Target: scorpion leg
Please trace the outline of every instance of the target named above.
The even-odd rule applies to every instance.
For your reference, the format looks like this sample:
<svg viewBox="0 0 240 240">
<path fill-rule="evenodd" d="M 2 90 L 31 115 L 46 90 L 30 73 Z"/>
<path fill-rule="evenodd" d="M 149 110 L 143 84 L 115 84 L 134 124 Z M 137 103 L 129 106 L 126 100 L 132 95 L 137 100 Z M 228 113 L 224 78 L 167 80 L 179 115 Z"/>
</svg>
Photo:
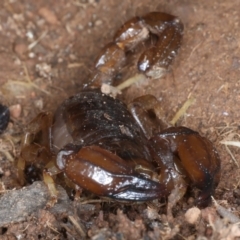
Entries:
<svg viewBox="0 0 240 240">
<path fill-rule="evenodd" d="M 148 139 L 154 135 L 155 133 L 159 132 L 167 127 L 169 127 L 169 125 L 164 117 L 163 109 L 162 109 L 160 104 L 158 100 L 152 95 L 145 95 L 135 99 L 130 103 L 128 105 L 128 109 L 131 113 L 135 120 L 141 128 L 145 135 Z"/>
<path fill-rule="evenodd" d="M 165 184 L 167 189 L 169 193 L 168 197 L 167 212 L 168 220 L 173 219 L 172 213 L 172 209 L 176 204 L 185 195 L 187 188 L 187 183 L 185 179 L 185 173 L 183 167 L 179 163 L 178 157 L 173 154 L 171 149 L 167 141 L 155 135 L 149 141 L 149 148 L 151 152 L 152 156 L 157 163 L 160 169 L 159 180 L 160 182 Z"/>
<path fill-rule="evenodd" d="M 53 115 L 49 112 L 43 112 L 31 121 L 28 126 L 22 140 L 22 149 L 18 160 L 17 165 L 19 180 L 22 185 L 26 182 L 32 183 L 37 180 L 43 179 L 49 188 L 52 199 L 56 199 L 57 195 L 57 191 L 52 176 L 52 172 L 56 173 L 58 170 L 53 166 L 49 167 L 54 161 L 54 157 L 51 152 L 50 148 L 51 138 L 51 130 Z M 42 172 L 43 167 L 47 168 Z"/>
<path fill-rule="evenodd" d="M 157 163 L 160 169 L 159 182 L 165 185 L 169 194 L 168 199 L 167 212 L 168 220 L 172 219 L 172 207 L 182 198 L 185 193 L 187 188 L 186 183 L 181 173 L 176 170 L 174 164 L 176 158 L 172 153 L 166 141 L 159 139 L 154 139 L 154 141 L 150 140 L 149 144 L 149 148 L 153 157 Z M 161 117 L 164 116 L 163 111 L 158 100 L 154 96 L 150 95 L 145 95 L 140 97 L 133 100 L 128 106 L 129 110 L 149 140 L 163 129 L 170 126 L 169 125 L 166 120 Z M 159 159 L 160 153 L 162 157 Z"/>
<path fill-rule="evenodd" d="M 25 134 L 23 135 L 21 143 L 22 143 L 21 150 L 22 148 L 19 158 L 17 162 L 18 173 L 20 182 L 23 186 L 26 181 L 31 182 L 35 180 L 33 176 L 35 175 L 37 179 L 39 174 L 33 169 L 29 168 L 27 171 L 27 174 L 30 179 L 25 179 L 26 165 L 32 165 L 37 162 L 37 157 L 38 159 L 39 154 L 43 154 L 49 152 L 50 148 L 49 143 L 49 137 L 48 128 L 50 125 L 51 120 L 52 122 L 52 117 L 50 113 L 40 113 L 37 117 L 30 122 L 28 126 L 25 130 Z M 47 151 L 40 151 L 45 150 Z"/>
<path fill-rule="evenodd" d="M 152 138 L 150 140 L 150 145 L 155 147 L 153 151 L 156 159 L 162 165 L 170 166 L 171 169 L 176 169 L 176 171 L 186 176 L 191 184 L 197 187 L 201 191 L 196 202 L 197 205 L 203 207 L 207 206 L 210 202 L 215 189 L 220 179 L 220 168 L 221 168 L 219 155 L 211 142 L 207 139 L 201 136 L 196 132 L 192 130 L 185 127 L 171 127 L 157 134 Z M 161 151 L 162 149 L 157 149 L 159 144 L 165 143 L 171 153 L 174 157 L 173 164 L 168 160 L 170 156 L 168 152 Z"/>
<path fill-rule="evenodd" d="M 162 131 L 167 125 L 166 121 L 160 121 L 162 111 L 156 98 L 150 95 L 146 95 L 138 98 L 128 105 L 128 107 L 135 119 L 149 140 L 148 146 L 152 156 L 157 163 L 160 169 L 160 176 L 159 181 L 165 184 L 169 192 L 167 213 L 170 218 L 172 214 L 171 208 L 182 198 L 186 191 L 187 185 L 185 179 L 187 179 L 195 186 L 201 190 L 200 194 L 196 203 L 201 206 L 206 206 L 210 201 L 210 197 L 219 181 L 220 175 L 220 160 L 218 155 L 211 142 L 194 131 L 184 127 L 171 127 Z"/>
</svg>

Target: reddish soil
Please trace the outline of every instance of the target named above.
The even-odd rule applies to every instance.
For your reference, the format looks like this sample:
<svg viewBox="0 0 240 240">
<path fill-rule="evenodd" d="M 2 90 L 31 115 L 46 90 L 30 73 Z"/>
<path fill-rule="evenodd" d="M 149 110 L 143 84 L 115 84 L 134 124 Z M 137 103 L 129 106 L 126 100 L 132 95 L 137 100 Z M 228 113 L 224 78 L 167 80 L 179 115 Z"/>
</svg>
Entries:
<svg viewBox="0 0 240 240">
<path fill-rule="evenodd" d="M 15 180 L 15 162 L 20 150 L 20 138 L 27 123 L 38 113 L 44 110 L 52 111 L 64 99 L 81 90 L 83 83 L 86 83 L 93 67 L 94 60 L 105 44 L 111 41 L 115 31 L 127 20 L 136 15 L 142 15 L 150 11 L 162 11 L 178 16 L 184 24 L 184 37 L 181 49 L 168 74 L 160 80 L 151 80 L 133 85 L 122 93 L 126 102 L 138 96 L 149 93 L 155 95 L 161 102 L 166 113 L 166 117 L 169 121 L 189 97 L 196 99 L 178 123 L 193 129 L 210 139 L 218 150 L 222 163 L 222 176 L 214 197 L 229 212 L 234 213 L 236 217 L 240 217 L 239 157 L 240 153 L 239 147 L 223 145 L 220 141 L 233 141 L 240 144 L 240 126 L 238 120 L 240 116 L 240 60 L 240 2 L 236 0 L 231 1 L 203 0 L 196 1 L 130 0 L 115 1 L 111 0 L 58 0 L 40 0 L 36 1 L 24 0 L 3 0 L 0 5 L 0 102 L 11 107 L 11 121 L 6 132 L 0 138 L 0 169 L 1 179 L 0 192 L 2 196 L 14 188 L 19 188 Z M 40 207 L 36 213 L 28 216 L 19 222 L 0 225 L 0 239 L 152 239 L 233 239 L 240 236 L 239 227 L 220 218 L 213 206 L 201 211 L 201 219 L 193 224 L 188 223 L 184 213 L 194 205 L 191 197 L 185 197 L 174 209 L 174 219 L 171 224 L 166 221 L 164 207 L 157 210 L 147 204 L 122 204 L 103 202 L 82 204 L 71 202 L 73 210 L 72 215 L 76 222 L 72 221 L 68 214 L 63 212 L 57 214 Z M 128 75 L 134 74 L 132 67 Z M 79 208 L 85 210 L 79 213 Z"/>
</svg>

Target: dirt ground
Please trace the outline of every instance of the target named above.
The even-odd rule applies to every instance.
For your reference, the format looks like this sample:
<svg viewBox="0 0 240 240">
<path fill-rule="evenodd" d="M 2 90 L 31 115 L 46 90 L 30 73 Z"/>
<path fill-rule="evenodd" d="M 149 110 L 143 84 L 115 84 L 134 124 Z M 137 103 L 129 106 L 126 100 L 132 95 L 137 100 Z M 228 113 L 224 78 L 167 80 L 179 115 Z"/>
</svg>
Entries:
<svg viewBox="0 0 240 240">
<path fill-rule="evenodd" d="M 32 1 L 28 0 L 2 0 L 0 6 L 0 102 L 11 107 L 11 121 L 6 132 L 0 138 L 0 169 L 1 183 L 0 192 L 3 197 L 15 188 L 20 189 L 16 183 L 14 162 L 20 150 L 20 137 L 26 124 L 38 113 L 44 110 L 54 110 L 62 100 L 81 90 L 83 83 L 86 83 L 93 67 L 94 60 L 103 46 L 111 40 L 114 33 L 125 21 L 136 15 L 142 15 L 150 11 L 162 11 L 178 16 L 184 24 L 184 37 L 181 49 L 168 74 L 160 80 L 151 80 L 133 85 L 122 93 L 126 102 L 138 96 L 148 93 L 155 95 L 161 102 L 169 121 L 189 97 L 196 99 L 178 123 L 198 131 L 214 143 L 219 153 L 222 163 L 222 176 L 214 197 L 226 210 L 222 215 L 232 213 L 236 218 L 236 223 L 240 217 L 240 177 L 239 173 L 240 155 L 240 126 L 238 120 L 240 116 L 240 47 L 240 1 L 194 0 L 196 1 L 176 0 L 124 0 L 120 1 L 106 0 L 47 0 Z M 151 239 L 234 239 L 240 236 L 240 230 L 236 224 L 224 220 L 216 211 L 214 205 L 202 210 L 200 219 L 190 224 L 184 214 L 193 204 L 192 197 L 186 197 L 173 209 L 174 219 L 170 224 L 166 219 L 164 206 L 157 210 L 147 203 L 141 204 L 123 204 L 100 201 L 76 203 L 68 200 L 68 208 L 54 211 L 45 210 L 43 201 L 33 213 L 25 214 L 23 218 L 1 223 L 0 228 L 0 239 Z M 239 146 L 225 145 L 223 141 L 232 144 Z M 129 75 L 136 73 L 132 68 Z M 28 196 L 25 202 L 32 201 Z"/>
</svg>

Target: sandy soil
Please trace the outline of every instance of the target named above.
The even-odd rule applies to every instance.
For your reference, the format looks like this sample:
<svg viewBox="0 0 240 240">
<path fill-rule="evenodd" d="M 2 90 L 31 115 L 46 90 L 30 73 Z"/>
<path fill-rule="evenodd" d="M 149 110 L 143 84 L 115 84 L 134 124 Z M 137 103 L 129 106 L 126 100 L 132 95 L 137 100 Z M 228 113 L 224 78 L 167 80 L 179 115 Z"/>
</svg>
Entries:
<svg viewBox="0 0 240 240">
<path fill-rule="evenodd" d="M 20 151 L 20 137 L 26 124 L 39 112 L 45 110 L 54 110 L 63 99 L 81 90 L 82 84 L 87 82 L 92 69 L 95 57 L 106 43 L 110 42 L 115 31 L 127 20 L 136 15 L 142 15 L 150 11 L 163 11 L 178 16 L 183 21 L 185 28 L 182 48 L 168 74 L 160 80 L 151 80 L 133 85 L 123 93 L 126 102 L 138 96 L 148 93 L 155 95 L 161 102 L 169 121 L 188 98 L 192 96 L 195 100 L 184 116 L 178 123 L 196 130 L 211 140 L 219 152 L 222 162 L 222 175 L 220 183 L 216 191 L 215 198 L 229 212 L 234 213 L 237 218 L 240 214 L 239 160 L 240 154 L 239 147 L 223 145 L 220 141 L 233 141 L 239 145 L 239 137 L 240 99 L 240 25 L 240 1 L 214 1 L 201 0 L 197 1 L 127 0 L 118 1 L 104 0 L 71 0 L 47 0 L 32 1 L 28 0 L 5 0 L 0 2 L 0 102 L 11 107 L 11 121 L 5 134 L 0 137 L 0 157 L 1 183 L 0 190 L 3 195 L 14 188 L 20 188 L 14 179 L 15 168 L 13 163 Z M 102 202 L 87 204 L 88 208 L 79 215 L 79 209 L 84 209 L 83 204 L 79 205 L 72 202 L 74 223 L 68 216 L 69 212 L 56 214 L 40 207 L 34 215 L 30 215 L 20 222 L 0 225 L 0 239 L 79 239 L 84 238 L 101 239 L 233 239 L 240 236 L 240 231 L 237 226 L 219 218 L 214 206 L 201 211 L 201 219 L 190 225 L 184 215 L 187 209 L 193 207 L 193 201 L 186 197 L 174 210 L 174 221 L 168 224 L 164 216 L 164 207 L 157 211 L 147 204 L 137 205 L 130 205 Z M 135 70 L 131 69 L 128 75 L 133 74 Z M 154 211 L 153 217 L 149 212 Z"/>
</svg>

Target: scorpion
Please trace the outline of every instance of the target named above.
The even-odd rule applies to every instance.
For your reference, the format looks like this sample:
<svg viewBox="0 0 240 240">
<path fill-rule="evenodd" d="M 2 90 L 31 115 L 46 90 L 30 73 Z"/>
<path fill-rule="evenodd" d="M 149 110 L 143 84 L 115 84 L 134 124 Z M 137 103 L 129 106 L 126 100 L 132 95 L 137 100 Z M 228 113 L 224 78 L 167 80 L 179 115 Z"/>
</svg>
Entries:
<svg viewBox="0 0 240 240">
<path fill-rule="evenodd" d="M 194 130 L 181 126 L 172 126 L 161 119 L 161 109 L 159 101 L 152 95 L 147 95 L 136 98 L 130 104 L 126 105 L 118 99 L 103 93 L 100 89 L 103 83 L 114 85 L 113 80 L 118 70 L 122 68 L 126 62 L 127 53 L 132 51 L 141 43 L 154 36 L 157 41 L 152 41 L 152 45 L 141 54 L 137 64 L 139 72 L 150 78 L 158 79 L 165 73 L 177 54 L 182 42 L 183 30 L 183 25 L 179 18 L 163 12 L 151 12 L 141 17 L 135 17 L 126 22 L 116 33 L 111 43 L 107 44 L 97 59 L 94 72 L 87 85 L 84 89 L 75 95 L 63 101 L 54 114 L 50 112 L 43 112 L 30 122 L 23 137 L 21 153 L 18 162 L 19 179 L 23 184 L 43 178 L 51 192 L 52 196 L 58 196 L 53 177 L 58 173 L 63 174 L 69 185 L 77 187 L 100 197 L 105 197 L 120 201 L 147 201 L 164 198 L 168 198 L 167 213 L 170 217 L 172 208 L 184 195 L 188 186 L 197 187 L 200 191 L 195 204 L 203 207 L 207 206 L 210 202 L 215 189 L 219 182 L 221 166 L 219 155 L 211 142 Z"/>
</svg>

